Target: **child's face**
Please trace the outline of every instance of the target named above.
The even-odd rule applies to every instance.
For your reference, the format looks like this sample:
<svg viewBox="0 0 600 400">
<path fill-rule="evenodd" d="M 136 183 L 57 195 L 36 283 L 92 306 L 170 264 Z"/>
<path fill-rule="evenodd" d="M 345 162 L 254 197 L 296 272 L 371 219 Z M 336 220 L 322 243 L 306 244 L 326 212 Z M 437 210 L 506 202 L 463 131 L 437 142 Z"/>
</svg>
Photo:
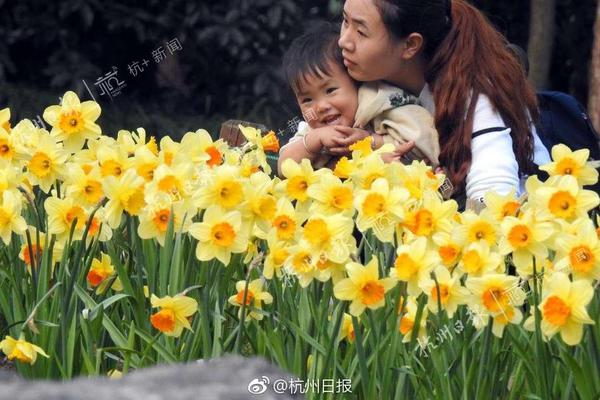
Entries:
<svg viewBox="0 0 600 400">
<path fill-rule="evenodd" d="M 305 77 L 302 81 L 298 90 L 295 92 L 297 100 L 305 120 L 312 129 L 333 125 L 353 126 L 358 104 L 358 91 L 354 82 L 348 74 L 345 69 L 334 63 L 329 64 L 330 75 L 325 75 L 321 78 L 311 74 Z"/>
</svg>

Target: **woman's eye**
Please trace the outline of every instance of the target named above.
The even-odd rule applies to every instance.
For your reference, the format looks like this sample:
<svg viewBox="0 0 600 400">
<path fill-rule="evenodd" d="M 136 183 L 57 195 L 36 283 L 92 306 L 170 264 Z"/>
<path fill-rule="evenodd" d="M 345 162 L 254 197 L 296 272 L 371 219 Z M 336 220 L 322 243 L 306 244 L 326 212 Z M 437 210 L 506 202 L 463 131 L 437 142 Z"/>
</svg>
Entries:
<svg viewBox="0 0 600 400">
<path fill-rule="evenodd" d="M 359 35 L 363 37 L 367 37 L 366 34 L 362 33 L 364 32 L 358 31 L 357 31 Z"/>
<path fill-rule="evenodd" d="M 347 19 L 345 18 L 343 18 L 343 22 L 342 23 L 343 25 L 347 25 Z"/>
</svg>

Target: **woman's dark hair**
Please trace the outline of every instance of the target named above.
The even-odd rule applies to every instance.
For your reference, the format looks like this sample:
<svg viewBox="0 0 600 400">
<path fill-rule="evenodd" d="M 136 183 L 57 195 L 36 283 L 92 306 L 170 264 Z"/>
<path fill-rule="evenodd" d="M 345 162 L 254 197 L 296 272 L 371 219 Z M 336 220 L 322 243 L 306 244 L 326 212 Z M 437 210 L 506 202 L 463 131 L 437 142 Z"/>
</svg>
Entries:
<svg viewBox="0 0 600 400">
<path fill-rule="evenodd" d="M 491 24 L 481 12 L 463 0 L 374 0 L 380 11 L 383 22 L 392 38 L 401 39 L 413 33 L 420 33 L 424 39 L 424 59 L 426 63 L 425 77 L 434 95 L 436 109 L 434 118 L 441 146 L 440 163 L 448 169 L 448 175 L 455 186 L 463 186 L 472 161 L 471 146 L 474 113 L 477 99 L 479 95 L 486 95 L 511 131 L 514 151 L 521 175 L 528 175 L 536 172 L 533 160 L 533 136 L 531 130 L 531 121 L 537 120 L 539 116 L 535 91 L 529 83 L 519 62 L 507 47 L 507 41 Z"/>
<path fill-rule="evenodd" d="M 289 85 L 296 91 L 306 76 L 313 75 L 321 78 L 325 75 L 331 75 L 330 67 L 332 63 L 339 65 L 343 70 L 344 68 L 342 52 L 337 43 L 339 36 L 340 29 L 339 25 L 324 21 L 314 21 L 305 33 L 293 40 L 290 46 L 284 55 L 283 60 L 283 69 L 285 78 Z"/>
</svg>

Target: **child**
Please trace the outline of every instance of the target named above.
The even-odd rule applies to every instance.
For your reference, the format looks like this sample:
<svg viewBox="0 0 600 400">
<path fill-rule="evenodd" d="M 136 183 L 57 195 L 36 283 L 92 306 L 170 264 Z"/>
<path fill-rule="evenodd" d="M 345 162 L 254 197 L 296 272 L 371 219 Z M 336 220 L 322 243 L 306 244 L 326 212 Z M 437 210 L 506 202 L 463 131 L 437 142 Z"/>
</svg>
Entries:
<svg viewBox="0 0 600 400">
<path fill-rule="evenodd" d="M 340 155 L 349 154 L 348 146 L 369 135 L 373 135 L 373 148 L 379 148 L 385 143 L 393 143 L 397 145 L 396 151 L 385 155 L 385 161 L 399 160 L 399 156 L 414 144 L 415 148 L 402 159 L 410 162 L 414 159 L 425 159 L 435 167 L 438 163 L 439 149 L 438 136 L 431 115 L 422 107 L 418 105 L 418 100 L 399 89 L 381 82 L 364 83 L 358 90 L 356 83 L 348 74 L 344 66 L 341 50 L 337 44 L 339 30 L 331 23 L 321 23 L 293 41 L 283 60 L 286 79 L 292 88 L 306 123 L 301 123 L 295 136 L 280 151 L 278 166 L 289 157 L 298 162 L 305 158 L 310 159 L 315 169 L 326 167 L 333 169 Z"/>
</svg>

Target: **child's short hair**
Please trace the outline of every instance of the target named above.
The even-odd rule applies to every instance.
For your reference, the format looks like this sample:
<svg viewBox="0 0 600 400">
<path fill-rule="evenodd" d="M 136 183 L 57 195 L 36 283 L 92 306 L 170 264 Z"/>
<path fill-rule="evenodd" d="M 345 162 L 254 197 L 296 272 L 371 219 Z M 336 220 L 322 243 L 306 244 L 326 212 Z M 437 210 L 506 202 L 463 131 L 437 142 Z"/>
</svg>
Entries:
<svg viewBox="0 0 600 400">
<path fill-rule="evenodd" d="M 314 75 L 320 78 L 325 74 L 331 74 L 329 63 L 334 62 L 344 68 L 343 59 L 341 48 L 337 45 L 340 30 L 338 25 L 324 21 L 318 21 L 313 23 L 305 33 L 293 40 L 290 46 L 284 55 L 283 60 L 284 77 L 293 90 L 298 91 L 300 85 L 307 75 Z"/>
</svg>

